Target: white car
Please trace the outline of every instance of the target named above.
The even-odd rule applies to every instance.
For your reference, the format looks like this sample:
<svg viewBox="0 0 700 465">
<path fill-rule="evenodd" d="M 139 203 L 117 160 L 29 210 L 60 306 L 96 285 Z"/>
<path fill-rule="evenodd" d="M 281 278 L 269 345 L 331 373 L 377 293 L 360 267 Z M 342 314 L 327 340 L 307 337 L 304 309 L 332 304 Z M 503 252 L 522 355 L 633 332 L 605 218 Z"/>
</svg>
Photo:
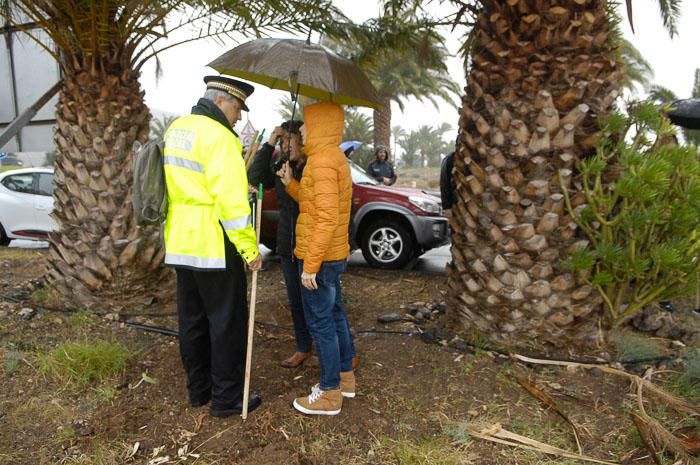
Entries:
<svg viewBox="0 0 700 465">
<path fill-rule="evenodd" d="M 49 216 L 53 209 L 53 182 L 54 174 L 52 168 L 25 168 L 0 173 L 0 246 L 6 246 L 14 239 L 46 240 L 49 232 L 57 229 L 57 223 Z"/>
</svg>

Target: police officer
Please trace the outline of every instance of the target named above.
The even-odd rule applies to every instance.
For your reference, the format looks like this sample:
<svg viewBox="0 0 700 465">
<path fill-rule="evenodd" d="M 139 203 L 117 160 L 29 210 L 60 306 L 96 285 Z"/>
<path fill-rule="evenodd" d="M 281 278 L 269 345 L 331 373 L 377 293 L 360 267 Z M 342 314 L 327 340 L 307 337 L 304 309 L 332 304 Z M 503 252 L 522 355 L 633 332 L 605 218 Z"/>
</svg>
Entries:
<svg viewBox="0 0 700 465">
<path fill-rule="evenodd" d="M 248 199 L 248 185 L 241 144 L 233 127 L 240 119 L 242 110 L 248 111 L 245 100 L 254 90 L 250 84 L 220 76 L 208 76 L 204 78 L 207 87 L 205 93 L 189 114 L 174 121 L 165 134 L 164 166 L 169 205 L 165 228 L 165 263 L 176 269 L 180 352 L 186 373 L 190 402 L 195 407 L 206 405 L 211 399 L 210 413 L 219 418 L 242 412 L 247 330 L 247 285 L 244 264 L 252 270 L 259 270 L 262 262 L 256 243 L 256 236 L 250 220 L 251 211 Z M 260 405 L 261 398 L 251 393 L 247 411 L 252 411 Z"/>
</svg>

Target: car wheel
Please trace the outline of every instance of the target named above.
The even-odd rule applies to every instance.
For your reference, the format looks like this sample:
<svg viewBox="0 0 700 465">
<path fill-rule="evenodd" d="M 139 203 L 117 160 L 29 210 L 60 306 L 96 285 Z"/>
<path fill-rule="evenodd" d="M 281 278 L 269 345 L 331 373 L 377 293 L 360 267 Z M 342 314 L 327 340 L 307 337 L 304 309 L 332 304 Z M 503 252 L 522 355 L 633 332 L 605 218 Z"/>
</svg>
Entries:
<svg viewBox="0 0 700 465">
<path fill-rule="evenodd" d="M 406 227 L 398 222 L 390 220 L 378 220 L 371 224 L 364 232 L 361 244 L 362 254 L 369 265 L 376 268 L 389 269 L 398 269 L 403 267 L 410 259 L 413 255 L 414 251 L 413 240 L 411 233 Z"/>
<path fill-rule="evenodd" d="M 11 240 L 7 235 L 2 225 L 0 223 L 0 246 L 6 246 L 10 244 Z"/>
</svg>

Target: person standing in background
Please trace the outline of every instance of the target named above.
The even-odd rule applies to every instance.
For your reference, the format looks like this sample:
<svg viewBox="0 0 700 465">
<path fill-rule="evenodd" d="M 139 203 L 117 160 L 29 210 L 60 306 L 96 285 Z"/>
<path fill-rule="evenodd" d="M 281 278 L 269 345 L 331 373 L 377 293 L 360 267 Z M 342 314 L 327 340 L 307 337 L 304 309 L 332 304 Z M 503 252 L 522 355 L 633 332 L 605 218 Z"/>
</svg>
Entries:
<svg viewBox="0 0 700 465">
<path fill-rule="evenodd" d="M 375 159 L 370 162 L 367 167 L 367 173 L 378 182 L 388 186 L 389 185 L 393 185 L 397 179 L 393 166 L 389 158 L 389 149 L 382 145 L 378 145 L 375 150 Z"/>
<path fill-rule="evenodd" d="M 296 241 L 295 231 L 299 209 L 297 202 L 291 198 L 281 180 L 275 173 L 274 165 L 279 158 L 289 156 L 289 167 L 293 179 L 297 181 L 301 180 L 306 158 L 302 150 L 301 136 L 299 128 L 303 125 L 303 121 L 296 120 L 285 122 L 273 130 L 268 140 L 259 150 L 248 172 L 249 183 L 254 187 L 262 183 L 264 188 L 276 188 L 277 203 L 279 210 L 279 219 L 276 235 L 276 252 L 280 258 L 294 329 L 296 345 L 295 353 L 281 361 L 280 365 L 285 368 L 296 368 L 311 356 L 312 338 L 307 327 L 303 308 L 301 292 L 302 287 L 298 270 L 298 264 L 293 252 Z M 274 158 L 275 146 L 280 143 L 281 152 L 278 158 Z"/>
</svg>

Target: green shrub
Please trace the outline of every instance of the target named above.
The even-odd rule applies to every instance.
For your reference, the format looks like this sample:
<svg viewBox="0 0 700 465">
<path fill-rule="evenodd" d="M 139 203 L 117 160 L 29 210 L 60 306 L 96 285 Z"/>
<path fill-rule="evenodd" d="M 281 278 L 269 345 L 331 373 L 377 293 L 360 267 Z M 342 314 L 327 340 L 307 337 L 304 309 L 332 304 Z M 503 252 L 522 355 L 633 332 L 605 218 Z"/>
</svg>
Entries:
<svg viewBox="0 0 700 465">
<path fill-rule="evenodd" d="M 102 341 L 92 341 L 90 342 L 72 342 L 61 345 L 48 354 L 39 355 L 39 365 L 42 373 L 62 383 L 75 383 L 81 385 L 100 382 L 120 374 L 131 354 L 126 348 L 117 343 Z"/>
<path fill-rule="evenodd" d="M 565 265 L 576 271 L 598 290 L 604 299 L 608 326 L 615 326 L 653 302 L 673 299 L 689 294 L 695 287 L 700 261 L 694 260 L 700 249 L 700 167 L 696 147 L 677 146 L 674 142 L 674 129 L 653 104 L 646 102 L 630 106 L 629 115 L 615 113 L 603 124 L 601 137 L 595 155 L 581 161 L 581 180 L 586 204 L 573 208 L 568 192 L 562 183 L 568 210 L 589 240 L 589 246 L 573 253 Z"/>
</svg>

